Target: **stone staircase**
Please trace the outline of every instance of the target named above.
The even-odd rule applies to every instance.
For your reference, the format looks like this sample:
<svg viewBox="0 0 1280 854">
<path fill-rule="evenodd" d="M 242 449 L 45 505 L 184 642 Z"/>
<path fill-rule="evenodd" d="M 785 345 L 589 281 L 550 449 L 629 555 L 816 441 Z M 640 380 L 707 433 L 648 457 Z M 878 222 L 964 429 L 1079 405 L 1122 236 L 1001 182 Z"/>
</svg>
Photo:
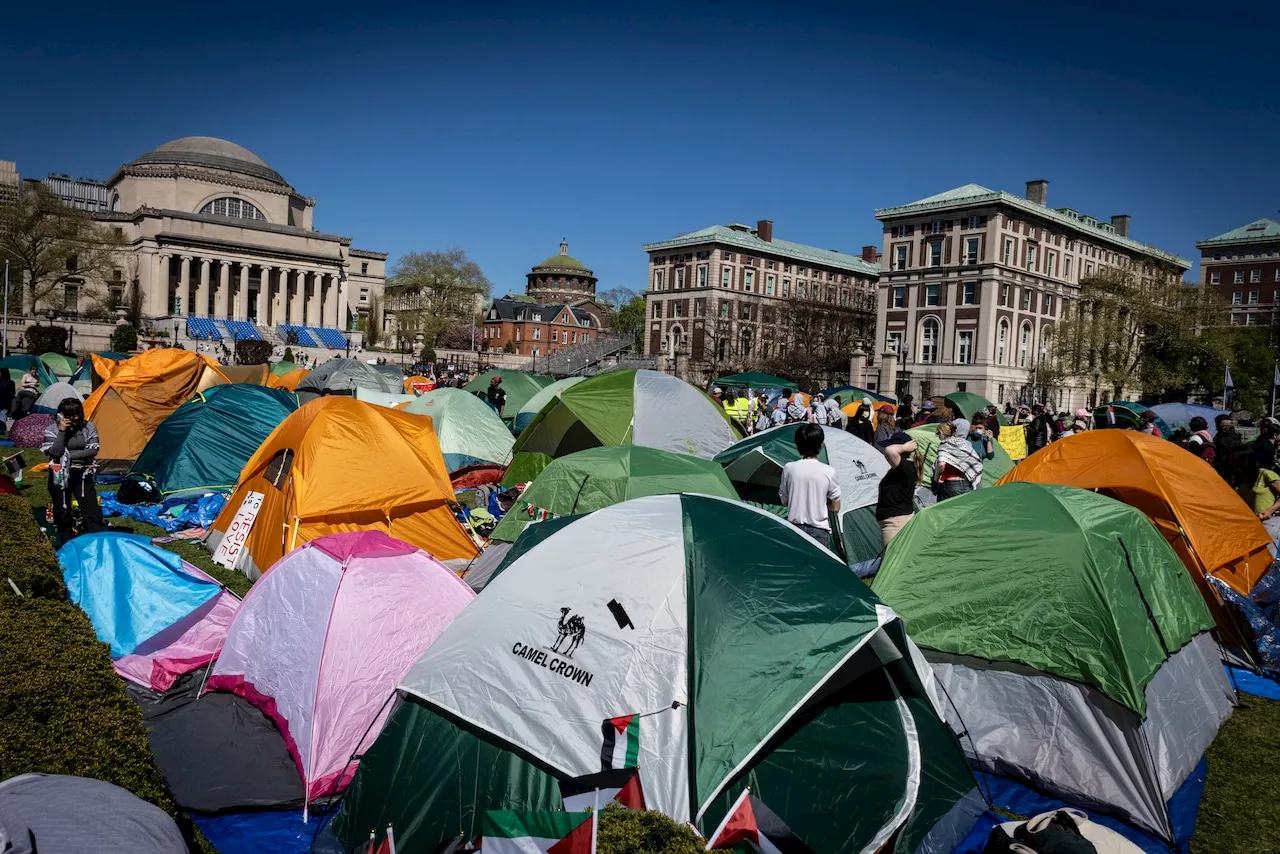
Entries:
<svg viewBox="0 0 1280 854">
<path fill-rule="evenodd" d="M 637 360 L 650 363 L 655 360 L 627 355 L 626 351 L 634 349 L 634 339 L 630 334 L 600 334 L 596 341 L 563 348 L 545 357 L 538 358 L 533 372 L 557 377 L 578 376 L 589 376 L 608 370 L 616 369 L 619 362 Z"/>
</svg>

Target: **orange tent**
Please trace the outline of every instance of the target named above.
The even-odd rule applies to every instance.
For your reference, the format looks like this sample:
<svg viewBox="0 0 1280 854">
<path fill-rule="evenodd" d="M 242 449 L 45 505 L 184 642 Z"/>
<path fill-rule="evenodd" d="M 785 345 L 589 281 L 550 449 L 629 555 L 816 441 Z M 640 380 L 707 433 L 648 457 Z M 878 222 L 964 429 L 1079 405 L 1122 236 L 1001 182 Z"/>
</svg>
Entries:
<svg viewBox="0 0 1280 854">
<path fill-rule="evenodd" d="M 1203 578 L 1211 574 L 1246 596 L 1271 565 L 1270 536 L 1246 504 L 1207 463 L 1170 442 L 1140 432 L 1125 430 L 1095 430 L 1055 442 L 1025 459 L 1005 475 L 996 485 L 1023 481 L 1074 486 L 1097 491 L 1143 511 L 1171 544 L 1197 583 L 1218 624 L 1234 643 L 1241 643 L 1241 633 L 1236 629 L 1237 618 L 1221 603 Z"/>
<path fill-rule="evenodd" d="M 268 377 L 272 376 L 269 365 L 264 363 L 253 365 L 220 365 L 216 368 L 228 383 L 239 384 L 248 384 L 264 386 L 269 385 Z"/>
<path fill-rule="evenodd" d="M 892 414 L 896 413 L 896 404 L 891 402 L 879 401 L 873 401 L 872 408 L 874 412 L 888 412 Z M 859 399 L 846 404 L 843 406 L 841 411 L 847 416 L 851 418 L 856 415 L 862 405 L 861 397 Z"/>
<path fill-rule="evenodd" d="M 285 389 L 290 391 L 294 391 L 299 382 L 303 379 L 310 373 L 310 369 L 297 368 L 282 375 L 278 375 L 268 372 L 265 383 L 268 387 Z"/>
<path fill-rule="evenodd" d="M 406 376 L 403 385 L 405 394 L 423 393 L 431 390 L 435 388 L 435 383 L 428 378 L 420 375 Z"/>
<path fill-rule="evenodd" d="M 228 542 L 243 540 L 233 562 L 224 549 L 223 559 L 255 579 L 291 549 L 327 534 L 350 531 L 377 530 L 416 546 L 442 560 L 475 558 L 479 548 L 453 515 L 454 493 L 430 417 L 368 404 L 345 396 L 324 396 L 307 403 L 280 423 L 245 466 L 235 491 L 209 533 L 208 544 L 218 561 L 219 547 L 243 507 L 251 507 L 258 499 L 245 503 L 251 492 L 261 496 L 261 504 L 247 534 Z"/>
<path fill-rule="evenodd" d="M 86 417 L 94 422 L 101 438 L 100 460 L 108 472 L 117 467 L 111 461 L 131 461 L 137 458 L 161 421 L 196 394 L 212 386 L 226 383 L 215 361 L 202 354 L 175 348 L 149 350 L 126 360 L 115 362 L 93 356 L 94 369 L 103 380 L 84 403 Z"/>
</svg>

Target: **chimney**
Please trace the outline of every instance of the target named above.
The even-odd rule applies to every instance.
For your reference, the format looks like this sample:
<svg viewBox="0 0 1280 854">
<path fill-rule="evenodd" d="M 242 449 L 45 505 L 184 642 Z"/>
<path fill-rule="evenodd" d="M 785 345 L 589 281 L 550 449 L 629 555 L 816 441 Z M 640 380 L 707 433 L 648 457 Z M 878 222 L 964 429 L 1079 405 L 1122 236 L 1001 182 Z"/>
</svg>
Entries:
<svg viewBox="0 0 1280 854">
<path fill-rule="evenodd" d="M 879 259 L 879 247 L 875 245 L 867 245 L 862 248 L 861 259 L 869 263 L 877 263 Z"/>
<path fill-rule="evenodd" d="M 758 238 L 766 242 L 772 242 L 772 228 L 773 222 L 770 220 L 759 220 L 757 224 L 757 234 Z"/>
<path fill-rule="evenodd" d="M 1047 189 L 1048 181 L 1044 179 L 1039 179 L 1026 182 L 1026 196 L 1027 200 L 1037 204 L 1047 206 Z"/>
<path fill-rule="evenodd" d="M 1123 237 L 1129 237 L 1129 233 L 1131 216 L 1126 214 L 1120 215 L 1112 215 L 1111 222 L 1116 234 Z"/>
</svg>

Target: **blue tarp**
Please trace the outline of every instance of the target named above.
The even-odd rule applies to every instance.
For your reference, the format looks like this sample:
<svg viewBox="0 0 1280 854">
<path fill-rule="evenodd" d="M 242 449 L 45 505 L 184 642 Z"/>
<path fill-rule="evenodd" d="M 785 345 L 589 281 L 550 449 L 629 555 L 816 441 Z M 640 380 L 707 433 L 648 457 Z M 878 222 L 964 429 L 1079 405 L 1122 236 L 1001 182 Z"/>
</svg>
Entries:
<svg viewBox="0 0 1280 854">
<path fill-rule="evenodd" d="M 1201 405 L 1185 403 L 1165 403 L 1150 407 L 1151 411 L 1173 427 L 1189 427 L 1189 423 L 1192 417 L 1199 416 L 1206 420 L 1208 431 L 1212 434 L 1216 434 L 1215 418 L 1219 415 L 1231 415 L 1228 411 Z"/>
<path fill-rule="evenodd" d="M 1273 700 L 1280 701 L 1280 682 L 1257 674 L 1243 668 L 1227 667 L 1229 677 L 1238 691 L 1255 696 Z"/>
<path fill-rule="evenodd" d="M 192 819 L 219 854 L 347 854 L 329 830 L 329 817 L 320 818 L 313 811 L 308 824 L 303 824 L 301 808 L 282 811 L 252 811 L 222 814 L 213 816 L 192 813 Z"/>
<path fill-rule="evenodd" d="M 144 504 L 128 505 L 117 502 L 115 491 L 106 491 L 98 495 L 104 516 L 122 516 L 155 525 L 170 533 L 191 528 L 209 528 L 227 502 L 227 495 L 223 493 L 210 493 L 197 497 L 173 497 L 159 504 Z"/>
<path fill-rule="evenodd" d="M 87 613 L 99 639 L 110 646 L 113 658 L 130 655 L 146 642 L 189 615 L 221 593 L 221 585 L 186 575 L 178 555 L 151 545 L 149 538 L 130 534 L 101 533 L 80 536 L 65 544 L 58 553 L 70 599 Z"/>
<path fill-rule="evenodd" d="M 1202 757 L 1196 768 L 1167 804 L 1177 846 L 1173 848 L 1163 841 L 1142 832 L 1113 818 L 1084 810 L 1092 821 L 1116 831 L 1148 854 L 1188 854 L 1207 777 L 1206 760 Z M 1041 813 L 1068 807 L 1079 808 L 1010 780 L 976 772 L 980 790 L 989 796 L 992 806 L 1027 819 Z M 961 846 L 953 854 L 981 854 L 981 847 L 969 849 Z M 966 844 L 972 840 L 975 834 L 971 834 Z"/>
</svg>

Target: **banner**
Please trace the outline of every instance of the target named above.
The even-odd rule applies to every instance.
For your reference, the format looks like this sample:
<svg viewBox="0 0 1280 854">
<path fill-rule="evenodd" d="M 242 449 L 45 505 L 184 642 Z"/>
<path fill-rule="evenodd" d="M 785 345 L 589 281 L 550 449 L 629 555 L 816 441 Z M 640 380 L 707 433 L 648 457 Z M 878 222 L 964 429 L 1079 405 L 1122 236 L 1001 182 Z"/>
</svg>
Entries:
<svg viewBox="0 0 1280 854">
<path fill-rule="evenodd" d="M 264 498 L 264 493 L 249 491 L 213 555 L 214 562 L 231 570 L 236 570 L 238 562 L 244 551 L 244 547 Z"/>
</svg>

